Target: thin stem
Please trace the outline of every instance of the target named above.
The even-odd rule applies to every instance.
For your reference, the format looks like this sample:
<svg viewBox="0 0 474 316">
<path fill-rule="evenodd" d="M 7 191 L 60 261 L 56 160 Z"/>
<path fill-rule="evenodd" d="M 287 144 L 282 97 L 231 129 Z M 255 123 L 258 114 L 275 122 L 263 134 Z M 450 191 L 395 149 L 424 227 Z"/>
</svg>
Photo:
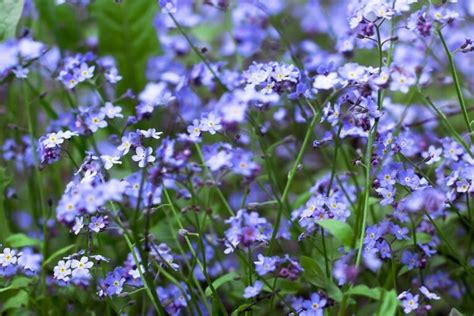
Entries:
<svg viewBox="0 0 474 316">
<path fill-rule="evenodd" d="M 43 241 L 41 249 L 44 261 L 47 257 L 47 221 L 48 221 L 43 190 L 44 187 L 41 174 L 39 170 L 39 162 L 36 145 L 37 141 L 35 137 L 32 118 L 31 113 L 31 105 L 26 99 L 26 91 L 25 86 L 26 85 L 22 84 L 23 95 L 25 98 L 25 106 L 27 107 L 27 111 L 28 129 L 30 137 L 34 160 L 35 161 L 34 172 L 39 186 L 38 191 L 40 199 L 40 205 L 42 220 L 42 227 Z M 41 277 L 41 282 L 42 286 L 46 286 L 46 275 L 43 268 L 42 270 Z"/>
<path fill-rule="evenodd" d="M 211 73 L 219 85 L 224 91 L 225 91 L 229 90 L 227 88 L 220 79 L 212 67 L 207 60 L 195 46 L 187 34 L 175 18 L 173 14 L 169 12 L 169 15 L 175 25 L 182 35 L 183 35 L 190 46 L 195 53 L 202 61 Z"/>
<path fill-rule="evenodd" d="M 212 173 L 212 172 L 207 165 L 204 159 L 204 157 L 200 146 L 197 142 L 195 145 L 198 155 L 203 166 L 206 171 L 213 182 L 213 184 L 223 204 L 225 205 L 226 209 L 231 216 L 234 216 L 234 213 L 227 200 L 217 184 L 217 183 Z"/>
<path fill-rule="evenodd" d="M 286 202 L 287 198 L 291 185 L 293 181 L 298 167 L 301 161 L 310 139 L 315 127 L 316 123 L 320 120 L 321 110 L 317 114 L 313 114 L 313 117 L 307 129 L 303 142 L 296 159 L 293 165 L 288 174 L 288 179 L 283 191 L 280 201 L 281 201 L 280 207 L 279 207 L 276 220 L 274 225 L 271 239 L 269 245 L 268 253 L 271 253 L 273 248 L 274 242 L 278 233 L 281 221 L 283 210 L 283 206 Z"/>
<path fill-rule="evenodd" d="M 456 92 L 464 118 L 466 124 L 470 135 L 471 144 L 474 144 L 474 136 L 472 128 L 467 110 L 467 108 L 462 91 L 460 81 L 456 69 L 452 53 L 450 51 L 443 36 L 440 28 L 437 28 L 436 30 L 439 36 L 443 46 L 449 62 L 450 68 L 454 82 L 456 90 Z"/>
</svg>

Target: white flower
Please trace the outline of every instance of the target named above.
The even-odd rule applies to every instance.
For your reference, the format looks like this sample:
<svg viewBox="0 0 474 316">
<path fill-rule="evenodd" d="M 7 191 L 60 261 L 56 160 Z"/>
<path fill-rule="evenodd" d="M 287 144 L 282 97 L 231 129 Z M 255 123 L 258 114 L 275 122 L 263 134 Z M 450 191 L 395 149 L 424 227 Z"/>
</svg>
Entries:
<svg viewBox="0 0 474 316">
<path fill-rule="evenodd" d="M 314 81 L 313 86 L 315 89 L 328 90 L 334 88 L 340 81 L 338 77 L 337 73 L 333 72 L 326 75 L 318 75 L 316 76 Z"/>
<path fill-rule="evenodd" d="M 200 124 L 199 120 L 198 119 L 194 119 L 193 121 L 193 125 L 188 126 L 187 129 L 188 133 L 193 136 L 195 137 L 199 137 L 201 133 Z"/>
<path fill-rule="evenodd" d="M 75 277 L 88 277 L 90 274 L 89 269 L 93 267 L 93 262 L 89 261 L 88 257 L 83 256 L 80 260 L 74 259 L 73 259 L 70 267 L 74 269 L 72 272 L 72 276 Z"/>
<path fill-rule="evenodd" d="M 71 271 L 70 266 L 71 268 L 71 262 L 70 260 L 64 261 L 65 260 L 60 260 L 57 265 L 57 266 L 54 267 L 54 278 L 58 280 L 69 281 L 70 277 L 68 276 L 71 275 Z"/>
<path fill-rule="evenodd" d="M 72 132 L 68 130 L 64 131 L 59 131 L 58 134 L 59 135 L 63 138 L 65 139 L 69 139 L 73 136 L 77 136 L 80 135 L 76 132 Z"/>
<path fill-rule="evenodd" d="M 433 293 L 430 292 L 425 286 L 421 286 L 420 288 L 420 292 L 428 298 L 428 299 L 439 300 L 440 298 L 437 294 Z"/>
<path fill-rule="evenodd" d="M 81 230 L 84 226 L 84 218 L 82 217 L 76 217 L 75 219 L 75 223 L 72 229 L 75 235 L 78 235 Z"/>
<path fill-rule="evenodd" d="M 112 119 L 117 117 L 122 118 L 123 116 L 123 114 L 121 114 L 122 108 L 118 106 L 114 106 L 111 102 L 106 102 L 104 107 L 100 110 L 109 118 Z"/>
<path fill-rule="evenodd" d="M 145 149 L 142 147 L 137 147 L 136 150 L 136 155 L 132 156 L 132 160 L 136 162 L 138 162 L 139 167 L 143 168 L 149 162 L 154 162 L 156 157 L 152 156 L 153 148 L 149 147 Z"/>
<path fill-rule="evenodd" d="M 151 129 L 145 130 L 139 130 L 139 134 L 140 133 L 146 138 L 153 138 L 158 140 L 163 133 L 164 132 L 157 132 L 156 129 L 152 128 Z"/>
<path fill-rule="evenodd" d="M 425 160 L 425 162 L 428 166 L 429 165 L 433 164 L 441 160 L 441 156 L 443 149 L 441 148 L 436 148 L 435 146 L 431 145 L 430 145 L 427 152 L 422 152 L 422 156 Z"/>
<path fill-rule="evenodd" d="M 7 266 L 16 264 L 18 259 L 16 255 L 16 251 L 12 249 L 8 248 L 5 248 L 2 254 L 0 254 L 0 264 L 5 267 Z"/>
<path fill-rule="evenodd" d="M 121 152 L 122 156 L 127 154 L 129 151 L 131 147 L 132 143 L 131 137 L 129 136 L 124 136 L 123 138 L 122 136 L 122 141 L 121 145 L 116 148 Z"/>
<path fill-rule="evenodd" d="M 46 135 L 46 139 L 43 140 L 43 145 L 47 148 L 53 148 L 57 146 L 58 146 L 64 142 L 64 139 L 60 133 L 54 133 L 54 132 Z"/>
<path fill-rule="evenodd" d="M 201 119 L 200 128 L 201 131 L 206 131 L 213 135 L 218 131 L 222 129 L 221 121 L 220 117 L 216 116 L 216 114 L 212 113 L 212 112 L 208 114 L 208 116 Z"/>
<path fill-rule="evenodd" d="M 140 277 L 140 271 L 139 272 L 138 267 L 134 268 L 136 269 L 132 269 L 127 273 L 134 279 L 139 279 Z M 142 265 L 140 265 L 140 269 L 142 272 L 143 270 L 144 269 Z"/>
<path fill-rule="evenodd" d="M 121 160 L 120 162 L 120 157 L 116 156 L 102 155 L 101 158 L 104 164 L 104 168 L 107 170 L 111 169 L 114 164 L 122 164 Z"/>
</svg>

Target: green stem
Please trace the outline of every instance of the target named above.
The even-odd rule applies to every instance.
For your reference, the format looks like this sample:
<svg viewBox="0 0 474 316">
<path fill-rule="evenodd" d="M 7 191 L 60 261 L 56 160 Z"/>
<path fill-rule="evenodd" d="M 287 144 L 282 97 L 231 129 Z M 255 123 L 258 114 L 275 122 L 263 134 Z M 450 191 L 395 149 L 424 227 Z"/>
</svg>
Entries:
<svg viewBox="0 0 474 316">
<path fill-rule="evenodd" d="M 223 313 L 226 314 L 225 308 L 217 292 L 214 287 L 205 267 L 199 259 L 195 251 L 187 234 L 184 234 L 184 238 L 187 245 L 192 255 L 195 259 L 207 281 L 208 285 L 211 290 Z M 177 221 L 179 226 L 180 230 L 184 230 L 184 226 L 178 216 L 177 212 L 167 189 L 163 187 L 163 192 Z M 201 238 L 201 236 L 198 237 Z"/>
<path fill-rule="evenodd" d="M 173 22 L 180 32 L 185 38 L 194 52 L 202 61 L 211 73 L 219 85 L 224 91 L 225 91 L 229 90 L 227 88 L 222 82 L 207 60 L 195 46 L 187 34 L 175 18 L 173 14 L 169 13 L 169 15 Z"/>
<path fill-rule="evenodd" d="M 41 174 L 39 170 L 39 162 L 36 145 L 37 144 L 37 140 L 34 133 L 33 123 L 31 113 L 31 105 L 33 105 L 26 100 L 26 91 L 25 86 L 26 85 L 22 84 L 23 95 L 25 98 L 25 106 L 27 107 L 27 111 L 28 129 L 31 140 L 32 149 L 35 163 L 34 171 L 38 186 L 39 186 L 37 190 L 39 194 L 40 201 L 40 205 L 42 220 L 42 225 L 43 241 L 41 249 L 44 260 L 47 258 L 47 215 L 44 197 L 43 188 L 44 188 Z M 46 275 L 43 271 L 41 274 L 41 282 L 42 286 L 46 286 Z"/>
<path fill-rule="evenodd" d="M 459 101 L 463 116 L 469 132 L 471 141 L 471 144 L 474 144 L 474 136 L 467 110 L 467 108 L 462 91 L 460 81 L 456 69 L 452 53 L 450 51 L 443 36 L 440 28 L 437 28 L 436 30 L 439 36 L 446 54 L 449 62 L 450 68 L 454 82 L 457 96 Z"/>
<path fill-rule="evenodd" d="M 303 142 L 296 159 L 293 165 L 288 174 L 288 179 L 285 186 L 280 200 L 281 202 L 277 215 L 269 245 L 268 253 L 271 253 L 273 248 L 276 237 L 280 226 L 283 210 L 283 206 L 286 202 L 287 198 L 291 185 L 293 181 L 298 167 L 301 161 L 314 129 L 315 125 L 320 120 L 321 110 L 317 114 L 313 114 L 313 117 L 307 129 Z"/>
<path fill-rule="evenodd" d="M 217 184 L 217 183 L 212 173 L 212 172 L 207 165 L 204 159 L 204 158 L 200 145 L 196 142 L 195 146 L 200 160 L 204 168 L 213 182 L 214 187 L 215 187 L 220 199 L 225 206 L 227 211 L 228 211 L 229 215 L 234 216 L 234 213 L 232 209 L 228 203 L 227 200 Z"/>
</svg>

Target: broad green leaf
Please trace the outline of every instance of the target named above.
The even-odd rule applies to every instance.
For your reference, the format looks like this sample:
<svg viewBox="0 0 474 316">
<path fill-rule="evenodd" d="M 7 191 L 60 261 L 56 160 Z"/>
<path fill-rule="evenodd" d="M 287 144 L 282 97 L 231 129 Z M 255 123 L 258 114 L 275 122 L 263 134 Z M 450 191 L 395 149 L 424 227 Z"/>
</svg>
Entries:
<svg viewBox="0 0 474 316">
<path fill-rule="evenodd" d="M 397 294 L 394 289 L 389 291 L 385 293 L 382 300 L 381 299 L 381 304 L 378 312 L 377 315 L 382 316 L 392 316 L 396 314 L 396 311 L 399 304 L 399 301 L 397 297 Z"/>
<path fill-rule="evenodd" d="M 275 288 L 278 289 L 280 294 L 284 295 L 289 294 L 294 294 L 298 292 L 302 289 L 302 286 L 300 282 L 292 281 L 285 279 L 277 278 L 277 282 Z M 262 289 L 267 292 L 272 292 L 272 288 L 270 286 L 266 285 Z M 268 280 L 270 284 L 273 284 L 274 280 Z"/>
<path fill-rule="evenodd" d="M 322 288 L 326 288 L 327 283 L 327 279 L 322 269 L 316 261 L 310 257 L 302 256 L 300 260 L 301 265 L 304 270 L 303 274 L 306 280 L 314 285 Z"/>
<path fill-rule="evenodd" d="M 213 287 L 217 290 L 219 287 L 226 283 L 234 280 L 238 275 L 236 272 L 231 272 L 229 273 L 224 275 L 212 282 Z M 207 287 L 205 291 L 205 295 L 207 296 L 211 296 L 212 295 L 212 291 L 210 287 Z"/>
<path fill-rule="evenodd" d="M 24 288 L 28 286 L 31 282 L 31 278 L 26 277 L 22 276 L 17 276 L 19 277 L 15 277 L 9 286 L 5 287 L 0 289 L 0 293 L 16 289 Z"/>
<path fill-rule="evenodd" d="M 43 262 L 43 266 L 46 266 L 53 261 L 54 261 L 61 256 L 66 253 L 73 249 L 75 246 L 75 244 L 71 244 L 58 250 L 52 254 Z"/>
<path fill-rule="evenodd" d="M 51 44 L 57 45 L 60 49 L 77 49 L 81 43 L 82 35 L 84 28 L 81 24 L 76 14 L 76 11 L 73 6 L 66 4 L 60 5 L 56 5 L 55 0 L 35 0 L 35 5 L 38 11 L 40 18 L 38 19 L 40 28 L 39 33 L 41 40 Z"/>
<path fill-rule="evenodd" d="M 345 246 L 350 247 L 353 237 L 353 231 L 349 224 L 336 220 L 330 219 L 328 220 L 319 221 L 318 224 L 329 232 Z"/>
<path fill-rule="evenodd" d="M 375 300 L 379 300 L 380 299 L 382 295 L 383 289 L 379 288 L 370 288 L 365 285 L 357 285 L 347 291 L 347 294 L 359 296 L 363 296 L 371 298 Z"/>
<path fill-rule="evenodd" d="M 317 261 L 309 257 L 303 256 L 300 259 L 300 264 L 304 270 L 303 275 L 306 280 L 316 286 L 326 290 L 327 294 L 338 303 L 342 300 L 342 291 L 332 281 L 328 279 Z"/>
<path fill-rule="evenodd" d="M 455 308 L 452 308 L 449 314 L 449 316 L 464 316 L 464 314 L 460 312 Z"/>
<path fill-rule="evenodd" d="M 103 55 L 107 54 L 115 57 L 118 63 L 119 71 L 123 78 L 119 83 L 119 91 L 122 92 L 129 88 L 136 92 L 141 91 L 146 83 L 145 76 L 145 69 L 147 61 L 149 57 L 160 53 L 156 30 L 154 29 L 152 21 L 157 8 L 157 2 L 145 0 L 124 0 L 119 2 L 112 0 L 97 0 L 93 8 L 97 21 L 99 36 L 99 53 Z"/>
<path fill-rule="evenodd" d="M 339 303 L 342 301 L 343 295 L 342 291 L 341 290 L 337 285 L 332 282 L 330 282 L 326 290 L 326 291 L 330 298 Z"/>
<path fill-rule="evenodd" d="M 31 238 L 26 235 L 21 233 L 17 233 L 17 234 L 10 235 L 6 240 L 6 244 L 11 247 L 16 248 L 18 248 L 30 246 L 39 246 L 41 245 L 39 241 L 35 239 Z"/>
<path fill-rule="evenodd" d="M 0 40 L 3 40 L 7 38 L 14 37 L 16 31 L 17 25 L 20 19 L 24 4 L 24 0 L 0 0 Z"/>
<path fill-rule="evenodd" d="M 27 306 L 28 302 L 28 292 L 24 290 L 20 290 L 18 293 L 11 297 L 3 304 L 2 308 L 2 312 L 6 311 L 6 310 L 19 308 L 25 306 Z"/>
<path fill-rule="evenodd" d="M 7 236 L 10 235 L 10 232 L 8 224 L 8 219 L 6 215 L 4 201 L 4 197 L 5 189 L 9 183 L 11 179 L 6 175 L 6 171 L 5 168 L 0 168 L 0 243 L 5 243 Z"/>
</svg>

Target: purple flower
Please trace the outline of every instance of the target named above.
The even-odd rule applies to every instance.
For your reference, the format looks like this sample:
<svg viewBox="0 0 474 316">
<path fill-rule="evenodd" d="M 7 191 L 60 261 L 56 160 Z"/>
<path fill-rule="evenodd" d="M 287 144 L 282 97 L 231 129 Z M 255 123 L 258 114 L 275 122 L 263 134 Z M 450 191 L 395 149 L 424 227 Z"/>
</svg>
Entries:
<svg viewBox="0 0 474 316">
<path fill-rule="evenodd" d="M 408 232 L 408 228 L 404 227 L 403 228 L 398 225 L 393 225 L 390 230 L 391 234 L 393 234 L 397 240 L 409 239 L 407 235 L 409 231 Z"/>
<path fill-rule="evenodd" d="M 260 254 L 258 256 L 258 261 L 254 262 L 256 270 L 257 273 L 261 276 L 262 276 L 270 272 L 274 272 L 276 268 L 276 264 L 278 260 L 276 257 L 266 257 Z"/>
<path fill-rule="evenodd" d="M 88 226 L 90 230 L 91 230 L 97 233 L 104 229 L 106 224 L 103 216 L 93 216 Z"/>
</svg>

